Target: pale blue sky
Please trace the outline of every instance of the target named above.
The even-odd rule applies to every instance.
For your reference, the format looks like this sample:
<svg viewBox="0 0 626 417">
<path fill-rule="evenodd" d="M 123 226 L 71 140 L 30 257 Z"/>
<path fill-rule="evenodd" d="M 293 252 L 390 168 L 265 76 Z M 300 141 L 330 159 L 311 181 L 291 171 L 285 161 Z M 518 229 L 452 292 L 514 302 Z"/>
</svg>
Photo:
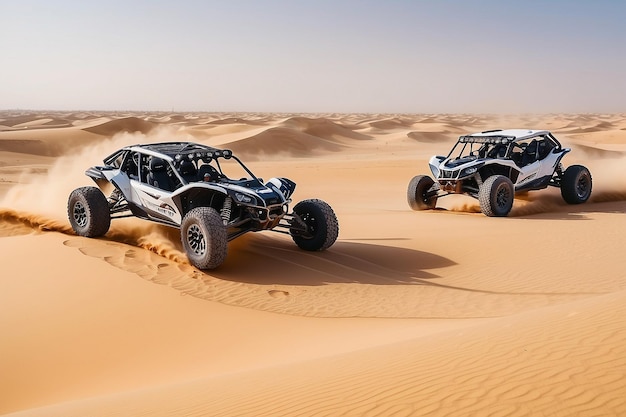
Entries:
<svg viewBox="0 0 626 417">
<path fill-rule="evenodd" d="M 198 111 L 448 113 L 626 112 L 626 0 L 458 1 L 340 0 L 298 1 L 277 0 L 81 1 L 18 1 L 0 0 L 0 109 Z"/>
</svg>

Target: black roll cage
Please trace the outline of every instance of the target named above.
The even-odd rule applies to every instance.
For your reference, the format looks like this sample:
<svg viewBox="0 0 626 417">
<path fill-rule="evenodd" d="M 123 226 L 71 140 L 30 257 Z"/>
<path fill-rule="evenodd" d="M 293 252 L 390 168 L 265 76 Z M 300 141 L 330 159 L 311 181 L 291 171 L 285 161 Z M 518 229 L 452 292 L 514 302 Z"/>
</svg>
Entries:
<svg viewBox="0 0 626 417">
<path fill-rule="evenodd" d="M 166 156 L 173 162 L 166 161 L 174 170 L 178 179 L 184 184 L 188 183 L 178 174 L 178 169 L 181 162 L 185 159 L 192 161 L 197 161 L 201 160 L 206 163 L 215 162 L 221 175 L 228 178 L 221 166 L 220 159 L 234 159 L 246 172 L 252 179 L 260 182 L 259 178 L 235 155 L 228 149 L 221 149 L 189 142 L 165 142 L 145 145 L 139 144 L 125 147 L 104 158 L 103 162 L 108 166 L 116 168 L 121 168 L 126 162 L 130 153 L 133 152 L 133 148 L 137 148 L 148 151 L 143 155 L 150 155 L 159 157 Z"/>
</svg>

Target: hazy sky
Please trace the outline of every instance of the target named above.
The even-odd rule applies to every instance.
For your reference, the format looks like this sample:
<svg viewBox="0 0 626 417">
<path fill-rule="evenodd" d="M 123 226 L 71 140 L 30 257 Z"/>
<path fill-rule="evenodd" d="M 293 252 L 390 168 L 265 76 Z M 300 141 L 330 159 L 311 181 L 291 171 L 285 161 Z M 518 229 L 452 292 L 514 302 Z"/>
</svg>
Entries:
<svg viewBox="0 0 626 417">
<path fill-rule="evenodd" d="M 134 1 L 0 0 L 0 109 L 203 111 L 445 113 L 626 112 L 626 0 L 423 1 L 415 0 L 309 0 L 220 0 Z"/>
</svg>

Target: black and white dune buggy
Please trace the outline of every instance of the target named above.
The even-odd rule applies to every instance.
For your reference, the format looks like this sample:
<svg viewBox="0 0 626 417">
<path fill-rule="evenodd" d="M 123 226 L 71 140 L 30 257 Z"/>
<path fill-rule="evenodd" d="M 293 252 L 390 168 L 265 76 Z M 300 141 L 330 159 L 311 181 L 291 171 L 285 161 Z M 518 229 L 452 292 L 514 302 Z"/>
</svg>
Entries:
<svg viewBox="0 0 626 417">
<path fill-rule="evenodd" d="M 289 234 L 300 248 L 310 251 L 326 250 L 336 241 L 338 234 L 338 221 L 331 207 L 323 201 L 316 199 L 304 200 L 295 205 L 289 214 L 289 206 L 296 184 L 285 178 L 272 178 L 265 183 L 254 175 L 230 150 L 223 150 L 188 142 L 168 142 L 124 147 L 104 159 L 104 166 L 95 166 L 86 170 L 86 175 L 92 178 L 99 187 L 88 186 L 76 189 L 70 194 L 68 202 L 68 217 L 74 231 L 80 236 L 95 237 L 107 234 L 111 219 L 134 216 L 180 229 L 182 245 L 191 263 L 201 269 L 214 269 L 224 262 L 227 252 L 227 242 L 251 231 L 271 230 Z"/>
<path fill-rule="evenodd" d="M 509 129 L 511 130 L 492 130 L 459 137 L 457 142 L 447 156 L 434 156 L 430 159 L 429 164 L 435 180 L 426 175 L 418 175 L 410 181 L 407 193 L 408 205 L 415 210 L 424 210 L 434 208 L 439 197 L 451 194 L 467 194 L 479 200 L 481 211 L 488 216 L 507 216 L 512 207 L 515 193 L 543 189 L 549 186 L 559 187 L 563 199 L 570 204 L 581 204 L 589 199 L 592 189 L 592 178 L 588 169 L 580 165 L 573 165 L 564 170 L 560 160 L 571 150 L 562 147 L 558 140 L 547 130 L 534 130 Z"/>
</svg>

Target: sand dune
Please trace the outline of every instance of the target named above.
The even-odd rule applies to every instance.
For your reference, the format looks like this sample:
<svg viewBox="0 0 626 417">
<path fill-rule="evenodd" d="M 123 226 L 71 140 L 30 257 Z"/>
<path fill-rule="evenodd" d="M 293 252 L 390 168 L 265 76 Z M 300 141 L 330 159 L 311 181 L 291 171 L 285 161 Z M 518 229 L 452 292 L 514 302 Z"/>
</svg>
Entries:
<svg viewBox="0 0 626 417">
<path fill-rule="evenodd" d="M 97 416 L 121 415 L 139 409 L 147 415 L 183 415 L 190 416 L 213 415 L 246 415 L 269 416 L 286 413 L 296 416 L 321 415 L 575 415 L 622 415 L 626 407 L 624 396 L 626 385 L 622 371 L 625 365 L 624 333 L 615 331 L 626 317 L 622 294 L 612 294 L 570 305 L 543 309 L 458 330 L 433 335 L 406 342 L 268 369 L 197 380 L 189 383 L 102 397 L 15 414 L 19 416 L 79 416 L 87 414 Z"/>
<path fill-rule="evenodd" d="M 294 128 L 303 132 L 304 133 L 326 139 L 345 140 L 367 140 L 371 137 L 361 134 L 330 120 L 323 118 L 291 117 L 282 123 L 283 126 Z"/>
<path fill-rule="evenodd" d="M 136 132 L 147 133 L 155 127 L 153 123 L 134 117 L 124 117 L 126 118 L 117 119 L 91 127 L 83 127 L 82 129 L 89 132 L 107 136 L 112 136 L 121 132 Z"/>
<path fill-rule="evenodd" d="M 280 127 L 273 127 L 262 131 L 262 132 L 248 138 L 228 142 L 225 146 L 240 154 L 252 157 L 260 157 L 271 158 L 277 155 L 306 156 L 313 153 L 326 152 L 330 151 L 335 152 L 341 150 L 342 146 L 335 141 L 286 128 Z"/>
<path fill-rule="evenodd" d="M 440 144 L 450 142 L 454 143 L 456 139 L 456 135 L 453 136 L 448 134 L 435 132 L 412 131 L 406 134 L 409 138 L 415 140 L 419 142 L 434 142 Z"/>
<path fill-rule="evenodd" d="M 0 237 L 3 288 L 0 299 L 0 414 L 15 416 L 149 416 L 486 415 L 626 415 L 626 332 L 626 276 L 623 265 L 626 164 L 624 115 L 341 115 L 168 113 L 0 112 Z M 234 149 L 260 177 L 285 176 L 298 183 L 293 199 L 322 198 L 332 205 L 340 220 L 340 240 L 325 253 L 300 252 L 288 236 L 270 233 L 249 234 L 229 243 L 227 261 L 216 271 L 199 271 L 188 264 L 176 230 L 135 219 L 115 220 L 105 238 L 91 239 L 74 236 L 65 215 L 66 198 L 73 188 L 91 183 L 83 171 L 122 145 L 186 139 Z M 440 200 L 438 211 L 412 212 L 406 204 L 406 188 L 411 176 L 427 172 L 430 155 L 446 153 L 457 135 L 491 128 L 526 127 L 552 129 L 565 146 L 573 147 L 563 163 L 589 166 L 595 187 L 590 202 L 575 206 L 565 204 L 556 188 L 519 196 L 508 219 L 482 216 L 475 199 L 453 195 Z"/>
</svg>

